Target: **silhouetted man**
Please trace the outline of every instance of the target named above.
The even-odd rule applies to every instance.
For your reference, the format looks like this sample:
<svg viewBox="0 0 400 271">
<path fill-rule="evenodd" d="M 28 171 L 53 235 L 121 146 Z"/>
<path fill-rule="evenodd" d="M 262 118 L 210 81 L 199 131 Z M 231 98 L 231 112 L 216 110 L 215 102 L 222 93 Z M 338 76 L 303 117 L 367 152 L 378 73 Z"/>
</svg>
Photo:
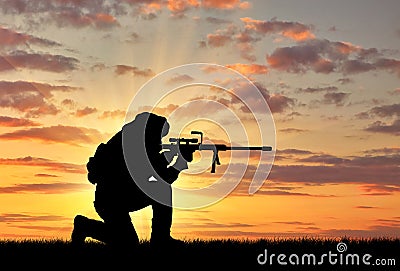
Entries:
<svg viewBox="0 0 400 271">
<path fill-rule="evenodd" d="M 150 241 L 152 245 L 166 245 L 180 241 L 173 239 L 170 235 L 170 230 L 172 223 L 172 193 L 171 184 L 177 179 L 180 172 L 187 168 L 187 162 L 191 162 L 193 158 L 192 153 L 179 154 L 174 165 L 170 165 L 173 155 L 165 155 L 162 151 L 162 138 L 169 133 L 169 125 L 165 117 L 146 112 L 137 115 L 133 121 L 127 124 L 105 144 L 100 144 L 94 156 L 90 158 L 87 165 L 89 181 L 96 184 L 94 208 L 103 221 L 93 220 L 78 214 L 74 220 L 74 227 L 71 237 L 72 244 L 82 244 L 87 236 L 102 241 L 116 247 L 135 247 L 140 242 L 131 220 L 129 213 L 151 205 L 153 212 L 151 237 Z"/>
</svg>

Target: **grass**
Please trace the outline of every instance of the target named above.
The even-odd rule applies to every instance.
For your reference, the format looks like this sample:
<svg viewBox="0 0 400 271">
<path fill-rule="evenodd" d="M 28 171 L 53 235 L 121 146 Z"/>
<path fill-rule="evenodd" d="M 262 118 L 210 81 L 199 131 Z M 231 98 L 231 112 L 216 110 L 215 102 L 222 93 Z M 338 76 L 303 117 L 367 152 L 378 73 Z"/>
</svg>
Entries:
<svg viewBox="0 0 400 271">
<path fill-rule="evenodd" d="M 226 239 L 222 240 L 193 240 L 187 241 L 182 245 L 174 248 L 159 250 L 153 250 L 148 241 L 142 241 L 138 249 L 134 251 L 114 251 L 102 243 L 88 240 L 82 248 L 75 248 L 67 241 L 58 239 L 48 240 L 0 240 L 0 262 L 8 266 L 13 265 L 17 267 L 37 267 L 44 268 L 49 267 L 53 270 L 71 268 L 79 270 L 88 267 L 92 268 L 105 267 L 110 265 L 114 267 L 125 266 L 127 270 L 143 269 L 154 270 L 158 269 L 179 270 L 205 269 L 210 270 L 233 268 L 237 270 L 382 270 L 400 270 L 400 239 L 390 238 L 372 238 L 362 239 L 340 238 L 286 238 L 247 240 Z M 297 254 L 301 258 L 303 254 L 315 254 L 318 263 L 323 253 L 329 254 L 329 250 L 337 255 L 358 254 L 361 262 L 363 254 L 373 255 L 369 262 L 374 263 L 375 259 L 395 259 L 395 266 L 366 266 L 361 263 L 357 266 L 341 264 L 331 265 L 326 257 L 323 264 L 317 268 L 312 265 L 291 265 L 288 259 L 291 254 Z M 265 252 L 267 248 L 267 255 L 275 254 L 272 265 L 268 262 L 264 265 L 260 265 L 257 261 L 257 256 Z M 284 266 L 279 265 L 276 258 L 278 254 L 285 254 L 288 265 Z M 337 245 L 340 241 L 347 245 L 347 251 L 338 254 Z M 111 270 L 121 270 L 116 267 Z M 264 259 L 263 255 L 260 259 Z"/>
</svg>

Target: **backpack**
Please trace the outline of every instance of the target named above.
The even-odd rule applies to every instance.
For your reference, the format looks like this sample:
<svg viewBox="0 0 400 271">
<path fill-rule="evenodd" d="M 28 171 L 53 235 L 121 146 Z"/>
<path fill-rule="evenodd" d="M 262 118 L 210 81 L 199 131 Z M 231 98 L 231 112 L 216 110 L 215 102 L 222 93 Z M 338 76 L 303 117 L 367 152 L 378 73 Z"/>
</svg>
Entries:
<svg viewBox="0 0 400 271">
<path fill-rule="evenodd" d="M 86 165 L 86 167 L 88 172 L 87 177 L 90 183 L 95 184 L 104 181 L 107 175 L 107 169 L 109 166 L 112 159 L 111 154 L 110 146 L 105 143 L 101 143 L 97 148 L 94 154 L 94 156 L 90 157 Z"/>
</svg>

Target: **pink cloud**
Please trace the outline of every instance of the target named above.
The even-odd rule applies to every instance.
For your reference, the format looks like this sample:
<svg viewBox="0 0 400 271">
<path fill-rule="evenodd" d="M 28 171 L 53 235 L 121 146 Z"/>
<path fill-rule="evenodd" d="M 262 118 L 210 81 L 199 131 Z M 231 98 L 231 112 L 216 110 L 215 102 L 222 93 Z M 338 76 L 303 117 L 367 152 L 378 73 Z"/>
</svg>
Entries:
<svg viewBox="0 0 400 271">
<path fill-rule="evenodd" d="M 268 178 L 274 182 L 297 183 L 324 184 L 329 183 L 335 184 L 340 183 L 362 184 L 369 188 L 374 189 L 374 192 L 382 192 L 377 190 L 378 187 L 388 193 L 398 192 L 400 188 L 398 182 L 400 175 L 398 168 L 400 162 L 400 158 L 398 151 L 391 154 L 381 155 L 372 155 L 370 154 L 363 156 L 339 157 L 331 154 L 318 153 L 300 152 L 300 157 L 294 158 L 298 155 L 296 150 L 293 151 L 278 151 L 277 153 L 289 159 L 295 158 L 296 165 L 274 165 Z"/>
<path fill-rule="evenodd" d="M 28 53 L 24 51 L 16 51 L 6 54 L 0 55 L 0 72 L 5 71 L 12 71 L 21 68 L 54 72 L 58 73 L 72 71 L 78 69 L 79 60 L 75 58 L 71 57 L 67 57 L 62 55 L 58 55 L 35 53 Z"/>
<path fill-rule="evenodd" d="M 271 68 L 283 71 L 295 73 L 302 73 L 311 70 L 317 73 L 326 73 L 339 72 L 346 75 L 379 70 L 394 73 L 400 76 L 400 61 L 395 59 L 383 58 L 382 56 L 383 52 L 379 52 L 376 48 L 365 49 L 347 42 L 334 42 L 327 40 L 312 39 L 302 42 L 294 46 L 277 48 L 271 54 L 266 57 L 268 63 Z"/>
<path fill-rule="evenodd" d="M 32 117 L 37 117 L 43 115 L 57 115 L 60 111 L 56 106 L 46 101 L 42 95 L 33 93 L 18 93 L 13 95 L 5 95 L 0 98 L 0 107 L 12 108 L 21 112 L 25 113 L 25 116 L 29 118 Z"/>
<path fill-rule="evenodd" d="M 211 47 L 220 47 L 224 46 L 232 41 L 232 36 L 227 33 L 212 33 L 207 35 L 207 44 Z"/>
<path fill-rule="evenodd" d="M 321 165 L 317 166 L 305 165 L 288 165 L 284 166 L 278 165 L 274 165 L 268 178 L 271 180 L 280 182 L 309 183 L 315 183 L 319 184 L 330 183 L 381 183 L 396 184 L 396 183 L 400 176 L 396 167 L 384 167 L 380 168 L 371 167 L 349 166 L 343 165 L 327 166 Z"/>
<path fill-rule="evenodd" d="M 316 72 L 323 73 L 329 73 L 333 71 L 335 67 L 333 63 L 319 55 L 319 51 L 315 47 L 309 46 L 295 46 L 293 47 L 289 47 L 277 48 L 271 55 L 267 56 L 267 62 L 271 68 L 285 71 L 297 73 L 304 72 L 310 68 Z"/>
<path fill-rule="evenodd" d="M 240 96 L 246 98 L 246 102 L 250 104 L 252 109 L 256 111 L 265 112 L 265 103 L 266 101 L 272 113 L 283 113 L 294 106 L 296 102 L 295 99 L 279 93 L 271 94 L 260 82 L 255 82 L 254 84 L 260 92 L 264 99 L 264 101 L 257 96 L 259 95 L 254 94 L 251 88 L 246 87 L 240 88 L 235 89 L 235 92 L 240 92 Z M 243 112 L 248 112 L 248 109 L 243 106 L 241 108 Z"/>
<path fill-rule="evenodd" d="M 26 93 L 30 92 L 37 93 L 42 95 L 46 98 L 50 98 L 53 96 L 53 92 L 70 92 L 75 91 L 82 90 L 82 88 L 65 85 L 53 85 L 45 83 L 34 82 L 28 81 L 6 81 L 2 80 L 4 81 L 0 81 L 0 94 L 3 95 L 22 93 Z"/>
<path fill-rule="evenodd" d="M 390 117 L 395 116 L 400 117 L 400 103 L 395 104 L 373 107 L 370 111 L 369 109 L 369 115 L 372 115 L 382 117 Z"/>
<path fill-rule="evenodd" d="M 53 20 L 59 26 L 72 26 L 76 28 L 79 28 L 91 26 L 91 27 L 102 30 L 105 29 L 109 29 L 114 27 L 121 26 L 120 25 L 116 18 L 110 14 L 102 13 L 98 13 L 90 14 L 92 13 L 85 14 L 78 10 L 74 10 L 68 9 L 70 10 L 64 10 L 53 14 L 52 22 Z"/>
<path fill-rule="evenodd" d="M 315 36 L 312 32 L 313 27 L 309 26 L 296 22 L 287 22 L 274 20 L 270 21 L 265 21 L 257 20 L 247 17 L 241 19 L 245 24 L 245 28 L 250 31 L 254 31 L 256 33 L 263 35 L 270 34 L 274 34 L 278 33 L 285 37 L 292 39 L 296 41 L 302 41 L 315 38 Z"/>
<path fill-rule="evenodd" d="M 387 70 L 390 72 L 395 73 L 400 77 L 400 60 L 384 58 L 379 58 L 374 64 L 378 69 L 382 69 Z"/>
<path fill-rule="evenodd" d="M 32 44 L 49 47 L 60 46 L 62 45 L 58 43 L 47 39 L 39 38 L 28 34 L 17 32 L 13 30 L 6 28 L 0 26 L 0 47 L 10 47 L 15 48 L 15 46 L 31 44 Z"/>
<path fill-rule="evenodd" d="M 115 68 L 115 72 L 117 75 L 121 75 L 130 74 L 135 76 L 139 76 L 148 77 L 153 76 L 156 74 L 150 69 L 140 69 L 137 67 L 125 65 L 116 65 Z"/>
<path fill-rule="evenodd" d="M 296 22 L 286 22 L 274 20 L 270 21 L 265 21 L 257 20 L 247 17 L 240 19 L 244 24 L 244 28 L 238 27 L 231 23 L 224 28 L 218 29 L 213 33 L 209 33 L 206 37 L 206 41 L 201 44 L 211 47 L 220 47 L 232 44 L 237 48 L 242 58 L 243 58 L 253 63 L 256 59 L 254 52 L 254 44 L 268 35 L 277 34 L 298 41 L 303 41 L 316 38 L 312 32 L 312 27 Z M 319 64 L 324 66 L 324 63 Z"/>
<path fill-rule="evenodd" d="M 241 10 L 250 8 L 250 3 L 246 1 L 236 0 L 138 0 L 132 0 L 110 1 L 106 0 L 86 1 L 65 1 L 39 0 L 35 1 L 23 0 L 3 0 L 0 9 L 4 14 L 23 14 L 31 20 L 41 22 L 55 23 L 59 26 L 84 27 L 92 27 L 99 30 L 109 29 L 120 25 L 117 19 L 119 15 L 128 15 L 140 16 L 145 19 L 152 19 L 156 18 L 158 14 L 164 10 L 169 11 L 174 18 L 182 18 L 186 16 L 186 13 L 194 9 L 201 8 L 207 10 Z"/>
<path fill-rule="evenodd" d="M 355 116 L 359 119 L 370 119 L 374 117 L 379 117 L 380 119 L 374 122 L 364 129 L 364 130 L 369 132 L 389 134 L 397 136 L 400 135 L 400 104 L 393 104 L 389 105 L 376 106 L 367 111 L 358 113 Z M 380 118 L 387 118 L 392 123 L 388 123 Z M 392 121 L 393 117 L 395 119 Z"/>
<path fill-rule="evenodd" d="M 282 113 L 286 111 L 289 108 L 293 107 L 295 103 L 295 101 L 294 99 L 281 94 L 272 94 L 267 101 L 269 106 L 272 113 Z"/>
<path fill-rule="evenodd" d="M 53 92 L 69 92 L 81 90 L 81 88 L 64 85 L 52 85 L 45 83 L 22 81 L 0 81 L 0 107 L 12 108 L 26 114 L 26 117 L 37 117 L 41 115 L 55 115 L 61 111 L 53 104 L 49 101 L 53 96 Z"/>
<path fill-rule="evenodd" d="M 343 106 L 345 102 L 348 98 L 350 95 L 350 93 L 338 92 L 331 92 L 324 94 L 324 96 L 322 102 L 322 103 L 327 104 L 333 104 L 337 106 Z"/>
<path fill-rule="evenodd" d="M 400 135 L 400 119 L 397 119 L 392 122 L 393 123 L 388 123 L 380 121 L 377 121 L 373 123 L 363 130 L 370 132 L 378 133 L 389 134 L 393 135 L 398 136 Z"/>
<path fill-rule="evenodd" d="M 65 1 L 40 0 L 36 1 L 22 0 L 15 1 L 11 0 L 3 0 L 0 9 L 7 14 L 23 14 L 32 20 L 49 23 L 55 23 L 59 26 L 86 27 L 90 26 L 96 29 L 107 29 L 120 25 L 112 13 L 116 13 L 121 12 L 121 5 L 118 3 L 112 5 L 107 1 L 103 0 L 93 1 L 83 1 L 79 0 Z"/>
</svg>

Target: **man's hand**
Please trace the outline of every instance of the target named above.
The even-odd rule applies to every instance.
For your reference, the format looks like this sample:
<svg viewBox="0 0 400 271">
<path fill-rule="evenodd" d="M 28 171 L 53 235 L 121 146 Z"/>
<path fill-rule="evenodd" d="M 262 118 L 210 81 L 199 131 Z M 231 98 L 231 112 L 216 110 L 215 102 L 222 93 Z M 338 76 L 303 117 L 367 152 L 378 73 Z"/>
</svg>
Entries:
<svg viewBox="0 0 400 271">
<path fill-rule="evenodd" d="M 192 162 L 193 160 L 193 153 L 194 151 L 189 149 L 183 148 L 185 149 L 180 150 L 180 155 L 177 156 L 181 156 L 188 162 Z"/>
</svg>

